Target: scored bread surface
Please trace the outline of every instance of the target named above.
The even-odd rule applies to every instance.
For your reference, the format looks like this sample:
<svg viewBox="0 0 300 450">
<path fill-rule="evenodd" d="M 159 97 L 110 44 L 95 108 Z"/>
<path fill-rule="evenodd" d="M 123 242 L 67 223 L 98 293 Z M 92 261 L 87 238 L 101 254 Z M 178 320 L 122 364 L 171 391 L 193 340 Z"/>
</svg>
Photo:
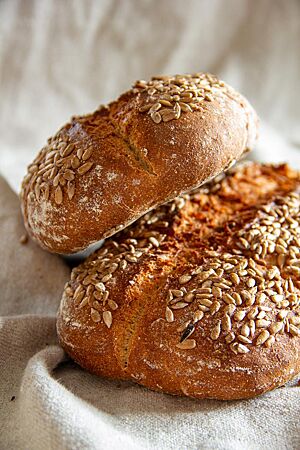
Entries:
<svg viewBox="0 0 300 450">
<path fill-rule="evenodd" d="M 83 249 L 92 243 L 116 233 L 156 206 L 166 202 L 216 176 L 253 147 L 257 132 L 257 116 L 247 100 L 217 78 L 207 74 L 200 73 L 191 75 L 155 78 L 147 83 L 139 81 L 116 101 L 88 115 L 73 118 L 51 138 L 30 166 L 22 184 L 21 201 L 25 224 L 32 237 L 43 247 L 53 252 L 72 253 Z"/>
<path fill-rule="evenodd" d="M 57 328 L 60 342 L 69 355 L 83 367 L 96 374 L 119 379 L 130 379 L 149 388 L 169 393 L 202 398 L 233 399 L 252 397 L 282 385 L 300 371 L 300 310 L 299 306 L 300 240 L 300 221 L 299 174 L 286 165 L 272 166 L 252 163 L 238 167 L 225 176 L 146 214 L 133 225 L 105 242 L 104 246 L 73 270 L 70 282 L 66 285 L 58 315 Z"/>
</svg>

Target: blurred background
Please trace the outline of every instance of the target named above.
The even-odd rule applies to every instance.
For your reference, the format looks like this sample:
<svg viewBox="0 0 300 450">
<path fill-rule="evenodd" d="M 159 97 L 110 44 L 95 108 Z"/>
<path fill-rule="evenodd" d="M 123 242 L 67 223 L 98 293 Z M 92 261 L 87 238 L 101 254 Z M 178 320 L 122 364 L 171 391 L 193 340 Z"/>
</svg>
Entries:
<svg viewBox="0 0 300 450">
<path fill-rule="evenodd" d="M 0 171 L 17 191 L 28 164 L 50 136 L 73 115 L 86 113 L 111 100 L 130 87 L 135 79 L 147 79 L 153 74 L 209 71 L 218 75 L 246 95 L 256 109 L 261 119 L 261 137 L 252 158 L 267 161 L 288 161 L 300 169 L 300 0 L 34 0 L 0 0 Z"/>
</svg>

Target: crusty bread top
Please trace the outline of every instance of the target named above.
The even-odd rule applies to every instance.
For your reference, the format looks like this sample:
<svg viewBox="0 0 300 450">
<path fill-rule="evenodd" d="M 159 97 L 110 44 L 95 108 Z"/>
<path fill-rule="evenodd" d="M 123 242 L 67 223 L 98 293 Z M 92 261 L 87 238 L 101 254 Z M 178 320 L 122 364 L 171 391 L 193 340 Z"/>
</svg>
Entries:
<svg viewBox="0 0 300 450">
<path fill-rule="evenodd" d="M 62 253 L 70 253 L 86 248 L 89 244 L 111 235 L 123 228 L 154 207 L 198 186 L 223 171 L 253 147 L 257 132 L 257 118 L 249 103 L 240 95 L 215 77 L 207 74 L 195 74 L 182 76 L 157 78 L 147 83 L 139 81 L 116 101 L 89 115 L 74 118 L 52 138 L 29 167 L 22 186 L 22 207 L 26 225 L 30 234 L 44 247 L 51 251 Z"/>
<path fill-rule="evenodd" d="M 299 306 L 300 240 L 300 200 L 299 195 L 300 175 L 285 165 L 280 166 L 249 164 L 231 171 L 229 175 L 180 198 L 145 215 L 135 224 L 105 242 L 104 246 L 73 271 L 71 279 L 65 289 L 58 318 L 58 332 L 63 347 L 80 364 L 95 373 L 122 378 L 131 378 L 151 388 L 198 397 L 231 398 L 251 397 L 282 384 L 300 370 L 300 310 Z"/>
</svg>

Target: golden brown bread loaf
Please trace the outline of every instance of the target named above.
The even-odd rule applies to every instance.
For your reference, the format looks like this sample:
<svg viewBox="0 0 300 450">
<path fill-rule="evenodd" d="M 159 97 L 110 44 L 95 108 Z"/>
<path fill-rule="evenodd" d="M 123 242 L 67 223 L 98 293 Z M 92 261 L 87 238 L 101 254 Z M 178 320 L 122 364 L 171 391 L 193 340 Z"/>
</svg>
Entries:
<svg viewBox="0 0 300 450">
<path fill-rule="evenodd" d="M 213 76 L 201 73 L 192 75 L 153 78 L 149 83 L 139 81 L 116 101 L 86 116 L 75 117 L 52 138 L 29 167 L 22 186 L 22 208 L 26 227 L 33 238 L 43 247 L 53 252 L 70 253 L 86 248 L 89 244 L 111 235 L 123 228 L 154 207 L 198 186 L 222 171 L 253 147 L 257 132 L 257 117 L 250 105 L 242 96 Z"/>
<path fill-rule="evenodd" d="M 146 214 L 133 225 L 105 242 L 104 246 L 73 271 L 70 282 L 66 284 L 58 316 L 57 329 L 61 344 L 68 354 L 83 367 L 96 374 L 119 379 L 130 379 L 154 390 L 200 398 L 233 399 L 253 397 L 284 384 L 300 371 L 300 310 L 299 306 L 300 240 L 300 175 L 285 165 L 275 166 L 252 163 L 232 170 L 228 175 Z"/>
</svg>

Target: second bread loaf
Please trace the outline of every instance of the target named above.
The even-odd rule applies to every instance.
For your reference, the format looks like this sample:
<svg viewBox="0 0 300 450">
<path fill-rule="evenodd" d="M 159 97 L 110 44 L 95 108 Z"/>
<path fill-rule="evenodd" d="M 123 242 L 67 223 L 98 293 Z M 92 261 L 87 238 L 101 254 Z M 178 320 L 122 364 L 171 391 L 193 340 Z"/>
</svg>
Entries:
<svg viewBox="0 0 300 450">
<path fill-rule="evenodd" d="M 66 285 L 58 317 L 57 327 L 60 342 L 69 355 L 83 367 L 96 374 L 121 379 L 129 379 L 155 390 L 200 398 L 234 399 L 253 397 L 283 384 L 300 371 L 300 309 L 299 305 L 300 241 L 300 175 L 284 165 L 278 166 L 251 164 L 235 170 L 224 178 L 145 215 L 137 223 L 105 242 L 104 246 L 73 271 L 70 282 Z"/>
</svg>

